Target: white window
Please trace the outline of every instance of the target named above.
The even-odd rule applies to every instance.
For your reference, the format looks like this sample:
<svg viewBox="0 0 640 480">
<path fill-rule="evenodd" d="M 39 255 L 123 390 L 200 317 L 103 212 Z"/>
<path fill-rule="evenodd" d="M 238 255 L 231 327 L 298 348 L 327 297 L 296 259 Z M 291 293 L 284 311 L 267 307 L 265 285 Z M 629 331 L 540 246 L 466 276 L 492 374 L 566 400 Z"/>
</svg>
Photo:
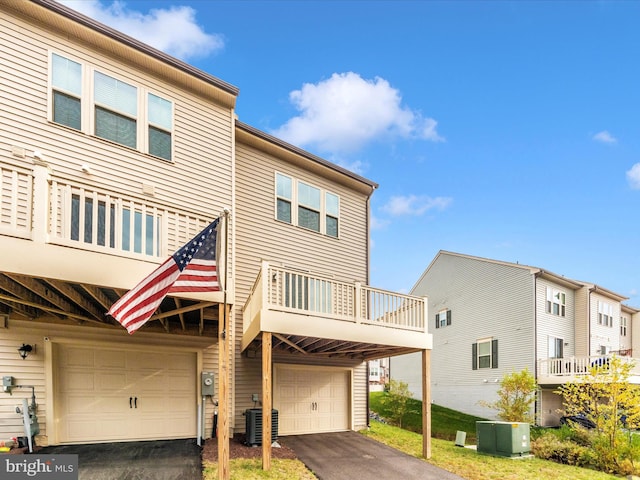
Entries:
<svg viewBox="0 0 640 480">
<path fill-rule="evenodd" d="M 447 309 L 443 309 L 436 314 L 435 323 L 435 328 L 447 327 L 445 326 L 451 325 L 452 321 L 451 310 Z"/>
<path fill-rule="evenodd" d="M 173 114 L 173 106 L 172 102 L 133 84 L 100 71 L 89 65 L 84 65 L 54 53 L 51 57 L 51 121 L 117 143 L 166 160 L 172 160 Z M 85 90 L 85 74 L 90 80 Z"/>
<path fill-rule="evenodd" d="M 555 337 L 549 336 L 548 339 L 548 357 L 552 359 L 555 358 L 563 358 L 563 339 Z"/>
<path fill-rule="evenodd" d="M 628 332 L 628 318 L 624 316 L 623 316 L 621 317 L 620 318 L 620 335 L 626 337 Z"/>
<path fill-rule="evenodd" d="M 280 173 L 276 173 L 275 177 L 276 201 L 275 215 L 277 220 L 302 227 L 313 231 L 337 238 L 339 233 L 340 207 L 340 200 L 338 195 Z"/>
<path fill-rule="evenodd" d="M 81 104 L 82 92 L 82 65 L 59 55 L 52 54 L 52 73 L 51 77 L 52 91 L 52 120 L 57 123 L 79 130 L 82 128 Z"/>
<path fill-rule="evenodd" d="M 613 305 L 606 302 L 598 301 L 598 324 L 601 325 L 611 327 L 613 326 Z"/>
<path fill-rule="evenodd" d="M 487 339 L 482 339 L 477 342 L 472 344 L 472 366 L 473 370 L 488 368 L 498 368 L 498 340 L 494 338 Z"/>
<path fill-rule="evenodd" d="M 566 313 L 566 294 L 559 290 L 548 287 L 546 289 L 546 312 L 555 315 L 565 317 Z"/>
</svg>

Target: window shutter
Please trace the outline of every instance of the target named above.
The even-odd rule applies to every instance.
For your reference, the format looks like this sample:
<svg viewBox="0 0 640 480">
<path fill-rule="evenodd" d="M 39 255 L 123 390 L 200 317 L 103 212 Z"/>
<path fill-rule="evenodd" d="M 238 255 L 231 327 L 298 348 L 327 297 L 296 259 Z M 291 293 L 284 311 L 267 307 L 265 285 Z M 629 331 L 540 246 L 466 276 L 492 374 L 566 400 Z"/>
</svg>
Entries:
<svg viewBox="0 0 640 480">
<path fill-rule="evenodd" d="M 492 368 L 498 368 L 498 340 L 493 338 L 491 346 L 492 352 Z"/>
<path fill-rule="evenodd" d="M 477 343 L 473 343 L 472 346 L 472 368 L 473 370 L 477 370 L 478 368 L 478 364 L 477 366 L 478 361 L 477 356 Z"/>
<path fill-rule="evenodd" d="M 438 312 L 435 316 L 435 327 L 436 329 L 440 327 L 439 324 L 439 315 Z"/>
<path fill-rule="evenodd" d="M 446 325 L 449 326 L 451 325 L 452 321 L 452 317 L 451 310 L 447 310 L 446 315 Z"/>
</svg>

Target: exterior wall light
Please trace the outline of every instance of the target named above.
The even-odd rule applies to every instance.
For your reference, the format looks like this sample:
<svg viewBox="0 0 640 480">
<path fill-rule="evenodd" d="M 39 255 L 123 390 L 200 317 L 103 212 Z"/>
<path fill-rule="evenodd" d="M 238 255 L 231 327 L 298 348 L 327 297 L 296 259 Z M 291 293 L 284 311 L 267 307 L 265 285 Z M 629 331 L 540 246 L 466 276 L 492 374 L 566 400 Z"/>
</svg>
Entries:
<svg viewBox="0 0 640 480">
<path fill-rule="evenodd" d="M 26 344 L 23 343 L 21 347 L 18 348 L 18 351 L 22 359 L 24 360 L 29 354 L 33 349 L 32 345 Z"/>
</svg>

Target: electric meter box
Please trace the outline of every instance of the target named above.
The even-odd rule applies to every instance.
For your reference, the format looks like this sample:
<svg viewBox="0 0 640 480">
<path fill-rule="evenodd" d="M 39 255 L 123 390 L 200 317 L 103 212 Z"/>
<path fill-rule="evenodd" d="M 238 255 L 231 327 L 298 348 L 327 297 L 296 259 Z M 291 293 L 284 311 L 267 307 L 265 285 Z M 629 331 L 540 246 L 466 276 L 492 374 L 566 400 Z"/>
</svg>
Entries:
<svg viewBox="0 0 640 480">
<path fill-rule="evenodd" d="M 477 448 L 478 452 L 497 456 L 510 457 L 530 456 L 530 427 L 529 423 L 517 422 L 480 421 L 476 422 Z"/>
<path fill-rule="evenodd" d="M 201 384 L 202 396 L 214 396 L 214 374 L 211 372 L 202 372 Z"/>
</svg>

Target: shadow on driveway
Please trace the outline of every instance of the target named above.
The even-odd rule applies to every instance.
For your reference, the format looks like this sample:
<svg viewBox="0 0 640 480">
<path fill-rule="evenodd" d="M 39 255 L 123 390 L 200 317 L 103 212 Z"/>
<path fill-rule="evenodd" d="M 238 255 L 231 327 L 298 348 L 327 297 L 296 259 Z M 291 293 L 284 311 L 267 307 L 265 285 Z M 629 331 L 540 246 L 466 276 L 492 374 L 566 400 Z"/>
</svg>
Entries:
<svg viewBox="0 0 640 480">
<path fill-rule="evenodd" d="M 458 476 L 417 458 L 413 457 L 353 431 L 329 433 L 281 437 L 279 441 L 294 450 L 299 459 L 321 480 L 382 479 L 423 480 L 464 480 Z"/>
<path fill-rule="evenodd" d="M 64 454 L 77 454 L 79 466 L 79 480 L 196 480 L 202 478 L 201 448 L 197 445 L 195 439 L 174 440 L 68 445 L 45 447 L 36 453 L 49 455 Z"/>
</svg>

